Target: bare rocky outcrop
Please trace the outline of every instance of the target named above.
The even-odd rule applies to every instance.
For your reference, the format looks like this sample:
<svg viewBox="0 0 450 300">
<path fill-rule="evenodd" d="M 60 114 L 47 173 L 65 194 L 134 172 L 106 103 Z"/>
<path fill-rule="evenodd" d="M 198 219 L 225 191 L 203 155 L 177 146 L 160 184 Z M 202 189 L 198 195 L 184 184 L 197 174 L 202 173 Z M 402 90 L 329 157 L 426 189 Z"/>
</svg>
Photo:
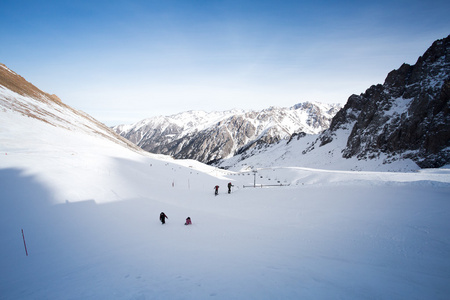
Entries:
<svg viewBox="0 0 450 300">
<path fill-rule="evenodd" d="M 344 158 L 357 157 L 362 160 L 377 157 L 381 152 L 394 157 L 410 158 L 423 168 L 434 167 L 439 167 L 450 163 L 450 43 L 450 36 L 444 39 L 436 41 L 417 61 L 415 65 L 403 64 L 400 68 L 389 73 L 386 78 L 384 84 L 375 85 L 371 87 L 363 94 L 350 96 L 347 103 L 336 115 L 331 122 L 330 127 L 317 139 L 321 146 L 332 142 L 336 131 L 340 129 L 347 129 L 351 131 L 347 141 L 347 145 L 342 154 Z"/>
</svg>

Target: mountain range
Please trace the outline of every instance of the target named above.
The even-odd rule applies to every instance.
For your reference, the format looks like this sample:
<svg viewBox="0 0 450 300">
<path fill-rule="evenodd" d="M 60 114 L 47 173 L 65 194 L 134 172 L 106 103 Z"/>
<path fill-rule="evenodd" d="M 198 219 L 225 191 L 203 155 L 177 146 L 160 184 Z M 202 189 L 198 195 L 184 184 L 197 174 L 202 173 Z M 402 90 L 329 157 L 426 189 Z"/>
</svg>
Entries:
<svg viewBox="0 0 450 300">
<path fill-rule="evenodd" d="M 254 147 L 261 144 L 271 144 L 290 137 L 294 134 L 303 132 L 309 134 L 318 133 L 329 127 L 332 118 L 342 106 L 338 104 L 326 104 L 306 102 L 287 108 L 272 107 L 259 111 L 232 110 L 219 112 L 190 111 L 168 116 L 159 116 L 146 119 L 131 125 L 120 125 L 112 128 L 119 134 L 137 145 L 146 151 L 168 155 L 178 159 L 194 159 L 204 163 L 213 163 Z"/>
<path fill-rule="evenodd" d="M 193 159 L 225 168 L 233 168 L 237 170 L 257 165 L 261 167 L 272 165 L 276 162 L 284 165 L 283 160 L 297 166 L 317 165 L 324 159 L 329 160 L 329 164 L 338 167 L 342 160 L 355 160 L 354 169 L 366 169 L 369 164 L 383 169 L 398 170 L 393 166 L 396 161 L 409 161 L 409 170 L 420 168 L 440 167 L 450 163 L 450 80 L 450 38 L 448 37 L 434 42 L 428 50 L 420 57 L 414 65 L 404 64 L 398 69 L 389 72 L 383 84 L 373 85 L 360 95 L 351 95 L 343 108 L 338 104 L 331 105 L 307 102 L 288 108 L 272 107 L 266 110 L 245 112 L 241 110 L 208 113 L 199 111 L 192 111 L 166 117 L 154 117 L 129 125 L 117 125 L 114 130 L 146 151 L 170 155 L 176 158 Z M 253 155 L 262 155 L 266 157 L 251 159 Z"/>
<path fill-rule="evenodd" d="M 285 108 L 271 107 L 261 111 L 232 110 L 223 112 L 190 111 L 171 116 L 150 118 L 131 125 L 120 125 L 111 129 L 83 112 L 74 109 L 66 105 L 56 96 L 45 93 L 5 66 L 0 63 L 0 89 L 2 93 L 0 108 L 4 111 L 13 110 L 32 118 L 38 119 L 55 126 L 102 136 L 136 151 L 144 150 L 169 155 L 175 158 L 193 159 L 220 167 L 237 170 L 278 165 L 309 167 L 325 166 L 330 169 L 349 168 L 359 170 L 377 169 L 394 171 L 441 167 L 450 163 L 450 36 L 433 43 L 414 65 L 403 64 L 400 68 L 389 73 L 384 83 L 371 86 L 363 94 L 350 96 L 344 107 L 308 102 Z"/>
</svg>

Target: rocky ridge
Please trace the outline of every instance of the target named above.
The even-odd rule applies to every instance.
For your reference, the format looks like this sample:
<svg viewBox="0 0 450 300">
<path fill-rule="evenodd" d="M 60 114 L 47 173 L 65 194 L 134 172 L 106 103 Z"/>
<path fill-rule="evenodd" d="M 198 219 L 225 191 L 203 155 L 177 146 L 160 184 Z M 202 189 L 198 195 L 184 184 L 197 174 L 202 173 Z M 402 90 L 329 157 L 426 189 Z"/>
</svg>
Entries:
<svg viewBox="0 0 450 300">
<path fill-rule="evenodd" d="M 345 106 L 336 114 L 329 127 L 305 153 L 312 151 L 316 145 L 323 146 L 333 141 L 339 129 L 350 130 L 346 147 L 341 151 L 344 158 L 372 159 L 378 157 L 382 154 L 386 154 L 392 159 L 411 159 L 422 168 L 439 167 L 450 163 L 450 37 L 435 41 L 429 49 L 420 57 L 414 65 L 404 64 L 398 69 L 390 72 L 387 76 L 384 83 L 372 86 L 363 94 L 350 96 Z"/>
</svg>

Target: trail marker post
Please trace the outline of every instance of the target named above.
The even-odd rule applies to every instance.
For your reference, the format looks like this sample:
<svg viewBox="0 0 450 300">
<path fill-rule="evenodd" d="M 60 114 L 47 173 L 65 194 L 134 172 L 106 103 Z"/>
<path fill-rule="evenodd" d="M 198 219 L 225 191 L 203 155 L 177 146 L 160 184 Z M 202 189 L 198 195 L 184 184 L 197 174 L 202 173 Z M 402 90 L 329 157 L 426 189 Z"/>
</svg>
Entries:
<svg viewBox="0 0 450 300">
<path fill-rule="evenodd" d="M 23 229 L 21 229 L 22 233 L 23 241 L 26 254 L 27 257 L 28 255 L 27 248 L 24 235 Z"/>
</svg>

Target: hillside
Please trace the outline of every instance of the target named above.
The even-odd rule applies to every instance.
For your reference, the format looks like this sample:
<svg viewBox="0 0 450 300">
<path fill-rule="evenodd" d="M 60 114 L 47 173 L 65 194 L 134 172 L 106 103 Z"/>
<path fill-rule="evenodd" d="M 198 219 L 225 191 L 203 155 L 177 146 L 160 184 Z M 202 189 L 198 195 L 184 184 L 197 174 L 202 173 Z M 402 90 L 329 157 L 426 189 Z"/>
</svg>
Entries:
<svg viewBox="0 0 450 300">
<path fill-rule="evenodd" d="M 3 64 L 0 64 L 0 109 L 4 112 L 10 112 L 19 113 L 24 116 L 36 119 L 49 124 L 55 127 L 59 127 L 73 131 L 73 130 L 101 136 L 119 144 L 124 145 L 137 151 L 141 150 L 127 140 L 122 138 L 106 126 L 82 111 L 76 110 L 65 104 L 55 95 L 51 95 L 42 91 Z"/>
</svg>

